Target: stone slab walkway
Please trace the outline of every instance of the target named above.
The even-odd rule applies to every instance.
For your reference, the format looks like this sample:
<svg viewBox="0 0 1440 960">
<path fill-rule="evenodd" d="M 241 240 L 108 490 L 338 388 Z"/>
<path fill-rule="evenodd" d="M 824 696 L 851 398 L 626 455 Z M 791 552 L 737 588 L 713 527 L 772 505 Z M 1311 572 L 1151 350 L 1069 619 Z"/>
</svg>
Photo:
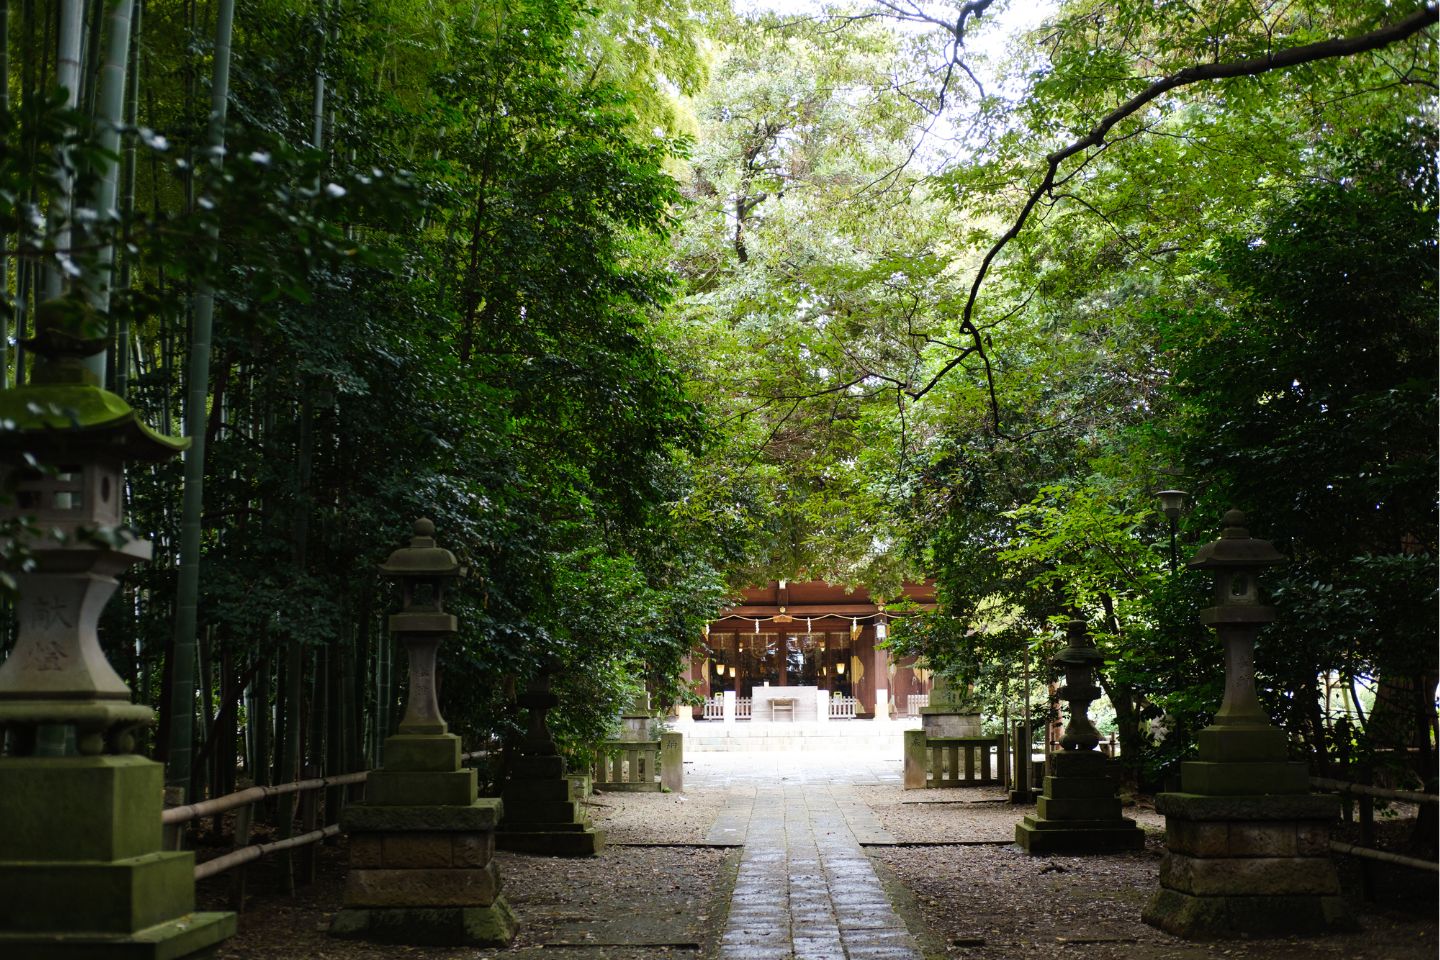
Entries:
<svg viewBox="0 0 1440 960">
<path fill-rule="evenodd" d="M 687 771 L 687 791 L 724 791 L 728 801 L 707 837 L 710 842 L 744 842 L 744 848 L 720 949 L 720 960 L 921 960 L 923 954 L 892 907 L 860 843 L 887 842 L 891 839 L 852 788 L 857 783 L 879 784 L 900 782 L 900 761 L 871 755 L 745 753 L 703 754 Z"/>
</svg>

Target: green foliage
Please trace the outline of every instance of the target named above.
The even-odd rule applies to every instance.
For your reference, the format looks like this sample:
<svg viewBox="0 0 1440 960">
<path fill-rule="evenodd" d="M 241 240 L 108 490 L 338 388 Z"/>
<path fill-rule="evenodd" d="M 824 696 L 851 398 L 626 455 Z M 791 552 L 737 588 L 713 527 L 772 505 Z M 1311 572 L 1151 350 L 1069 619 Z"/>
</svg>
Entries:
<svg viewBox="0 0 1440 960">
<path fill-rule="evenodd" d="M 555 0 L 517 0 L 421 10 L 399 1 L 306 5 L 264 0 L 241 11 L 236 26 L 227 157 L 218 169 L 202 157 L 209 28 L 176 3 L 147 3 L 142 46 L 146 64 L 135 204 L 102 229 L 124 235 L 135 282 L 115 298 L 109 320 L 131 324 L 130 398 L 159 430 L 179 432 L 186 302 L 199 279 L 214 287 L 218 312 L 211 365 L 200 615 L 203 741 L 224 733 L 221 711 L 250 682 L 255 704 L 276 698 L 278 723 L 303 726 L 306 762 L 325 760 L 326 735 L 373 747 L 398 717 L 399 688 L 382 617 L 394 604 L 375 567 L 425 514 L 472 572 L 451 594 L 462 632 L 444 651 L 443 709 L 454 727 L 478 742 L 519 725 L 513 697 L 543 663 L 560 660 L 558 729 L 577 746 L 606 735 L 620 704 L 648 681 L 661 705 L 676 699 L 679 668 L 720 598 L 711 521 L 685 510 L 712 429 L 653 332 L 673 286 L 664 250 L 678 193 L 666 169 L 683 151 L 684 106 L 662 89 L 693 90 L 703 79 L 698 14 L 714 5 L 665 0 L 580 6 Z M 127 599 L 107 610 L 106 646 L 146 699 L 162 692 L 173 599 L 179 463 L 130 470 L 130 522 L 157 542 L 157 561 L 127 579 Z M 91 149 L 79 117 L 24 89 L 24 111 L 4 112 L 4 223 L 38 224 L 35 263 L 58 225 L 41 221 L 59 159 Z M 331 670 L 364 678 L 353 692 L 332 685 Z M 279 673 L 300 663 L 299 703 Z"/>
</svg>

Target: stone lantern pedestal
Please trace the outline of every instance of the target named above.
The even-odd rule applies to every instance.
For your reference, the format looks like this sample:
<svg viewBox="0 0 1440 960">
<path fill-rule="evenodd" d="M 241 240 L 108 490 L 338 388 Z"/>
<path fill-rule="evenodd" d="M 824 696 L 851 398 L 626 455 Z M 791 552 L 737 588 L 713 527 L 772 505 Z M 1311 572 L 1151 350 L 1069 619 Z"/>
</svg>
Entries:
<svg viewBox="0 0 1440 960">
<path fill-rule="evenodd" d="M 622 710 L 621 719 L 620 739 L 627 741 L 645 741 L 651 739 L 650 733 L 653 719 L 649 691 L 644 691 L 639 694 Z"/>
<path fill-rule="evenodd" d="M 505 816 L 496 839 L 501 849 L 554 856 L 592 856 L 598 854 L 604 843 L 604 833 L 592 826 L 576 795 L 575 781 L 567 775 L 565 759 L 558 753 L 547 723 L 547 712 L 558 704 L 558 697 L 550 690 L 551 670 L 543 672 L 535 684 L 517 699 L 520 706 L 527 709 L 529 717 L 528 729 L 516 756 L 512 757 L 503 794 Z"/>
<path fill-rule="evenodd" d="M 150 431 L 122 399 L 97 387 L 79 359 L 97 352 L 104 343 L 58 339 L 48 326 L 47 337 L 31 343 L 42 358 L 31 386 L 0 391 L 0 417 L 18 427 L 0 436 L 0 483 L 13 500 L 0 508 L 6 521 L 33 514 L 34 530 L 18 535 L 35 565 L 18 572 L 18 640 L 0 674 L 0 957 L 153 960 L 205 957 L 236 929 L 234 913 L 195 913 L 194 854 L 162 849 L 163 766 L 135 754 L 135 731 L 153 722 L 152 710 L 130 702 L 130 691 L 104 658 L 96 625 L 123 569 L 151 558 L 151 545 L 122 526 L 123 464 L 128 459 L 168 459 L 186 444 Z M 25 464 L 28 453 L 39 469 Z"/>
<path fill-rule="evenodd" d="M 1016 827 L 1016 842 L 1030 855 L 1116 852 L 1143 849 L 1145 835 L 1132 819 L 1123 816 L 1112 773 L 1112 762 L 1097 749 L 1101 736 L 1088 717 L 1088 705 L 1101 694 L 1092 673 L 1104 660 L 1089 636 L 1082 620 L 1068 623 L 1068 644 L 1053 660 L 1066 673 L 1066 683 L 1058 695 L 1070 705 L 1070 719 L 1061 741 L 1062 749 L 1049 755 L 1053 774 L 1045 777 L 1035 816 L 1027 815 Z"/>
<path fill-rule="evenodd" d="M 947 676 L 935 674 L 928 705 L 920 708 L 922 729 L 927 738 L 965 738 L 982 736 L 982 717 L 973 700 L 965 690 L 957 688 Z"/>
<path fill-rule="evenodd" d="M 1221 539 L 1202 548 L 1188 566 L 1216 571 L 1215 604 L 1200 615 L 1225 646 L 1225 697 L 1212 725 L 1199 733 L 1199 759 L 1181 764 L 1181 791 L 1157 795 L 1155 809 L 1166 816 L 1166 854 L 1161 866 L 1160 885 L 1143 912 L 1145 922 L 1179 936 L 1202 939 L 1313 934 L 1352 926 L 1328 849 L 1329 829 L 1339 814 L 1339 797 L 1309 793 L 1306 765 L 1288 760 L 1285 732 L 1271 724 L 1256 696 L 1253 656 L 1256 634 L 1274 615 L 1273 608 L 1260 605 L 1256 571 L 1283 561 L 1269 542 L 1250 538 L 1239 510 L 1226 513 Z"/>
<path fill-rule="evenodd" d="M 399 733 L 385 740 L 383 768 L 368 776 L 365 802 L 347 806 L 340 824 L 349 836 L 350 867 L 344 893 L 344 907 L 331 922 L 331 935 L 397 944 L 444 946 L 506 946 L 513 940 L 517 922 L 501 891 L 501 880 L 493 860 L 496 827 L 502 812 L 500 800 L 478 798 L 476 771 L 462 767 L 460 738 L 450 733 L 439 712 L 436 685 L 436 656 L 439 643 L 456 633 L 456 618 L 442 610 L 443 584 L 461 572 L 453 553 L 435 546 L 433 522 L 417 520 L 410 547 L 395 551 L 381 570 L 402 583 L 403 609 L 390 617 L 390 630 L 407 649 L 409 660 L 409 696 Z"/>
</svg>

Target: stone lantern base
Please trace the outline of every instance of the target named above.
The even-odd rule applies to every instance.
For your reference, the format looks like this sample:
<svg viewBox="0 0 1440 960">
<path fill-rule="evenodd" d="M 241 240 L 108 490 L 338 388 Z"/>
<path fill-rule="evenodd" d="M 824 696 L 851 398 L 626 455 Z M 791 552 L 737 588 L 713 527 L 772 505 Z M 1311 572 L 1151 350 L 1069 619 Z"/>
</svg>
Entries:
<svg viewBox="0 0 1440 960">
<path fill-rule="evenodd" d="M 1310 935 L 1353 928 L 1354 922 L 1340 894 L 1339 880 L 1328 849 L 1330 826 L 1338 817 L 1339 798 L 1331 795 L 1305 794 L 1250 796 L 1215 796 L 1186 793 L 1158 794 L 1155 809 L 1167 817 L 1166 852 L 1160 871 L 1160 885 L 1142 914 L 1144 922 L 1178 936 L 1194 939 L 1232 939 L 1238 936 Z"/>
<path fill-rule="evenodd" d="M 460 739 L 452 735 L 401 735 L 386 739 L 384 768 L 368 777 L 366 802 L 348 806 L 341 815 L 341 826 L 349 836 L 350 869 L 344 894 L 344 908 L 335 916 L 330 931 L 333 936 L 420 946 L 509 946 L 518 922 L 501 892 L 501 880 L 493 860 L 496 826 L 502 812 L 501 800 L 477 798 L 476 771 L 460 767 Z"/>
<path fill-rule="evenodd" d="M 194 853 L 162 850 L 163 766 L 134 754 L 60 757 L 0 756 L 0 899 L 0 956 L 41 960 L 171 960 L 210 957 L 217 945 L 236 931 L 234 913 L 195 913 Z"/>
<path fill-rule="evenodd" d="M 508 779 L 502 793 L 505 815 L 496 838 L 500 849 L 553 856 L 592 856 L 598 854 L 604 843 L 604 833 L 593 828 L 575 795 L 575 782 L 567 776 L 564 758 L 558 755 L 518 756 L 512 760 Z"/>
<path fill-rule="evenodd" d="M 1144 831 L 1131 819 L 1123 816 L 1114 781 L 1110 775 L 1108 759 L 1096 750 L 1056 752 L 1050 756 L 1055 775 L 1045 777 L 1043 793 L 1037 800 L 1037 815 L 1027 815 L 1016 827 L 1016 841 L 1028 855 L 1103 853 L 1141 850 L 1144 845 Z"/>
</svg>

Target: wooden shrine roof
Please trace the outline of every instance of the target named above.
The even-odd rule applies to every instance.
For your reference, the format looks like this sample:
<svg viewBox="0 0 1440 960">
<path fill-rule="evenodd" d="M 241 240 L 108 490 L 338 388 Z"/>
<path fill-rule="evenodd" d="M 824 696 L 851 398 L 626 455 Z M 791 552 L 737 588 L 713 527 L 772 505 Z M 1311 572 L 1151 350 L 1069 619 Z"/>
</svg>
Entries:
<svg viewBox="0 0 1440 960">
<path fill-rule="evenodd" d="M 819 581 L 770 581 L 767 585 L 747 587 L 742 593 L 741 602 L 721 611 L 719 617 L 772 618 L 783 611 L 793 617 L 870 617 L 897 604 L 918 605 L 921 609 L 930 610 L 936 607 L 936 595 L 933 581 L 903 584 L 900 596 L 884 598 L 884 605 L 871 596 L 869 589 L 863 586 L 851 588 Z"/>
</svg>

